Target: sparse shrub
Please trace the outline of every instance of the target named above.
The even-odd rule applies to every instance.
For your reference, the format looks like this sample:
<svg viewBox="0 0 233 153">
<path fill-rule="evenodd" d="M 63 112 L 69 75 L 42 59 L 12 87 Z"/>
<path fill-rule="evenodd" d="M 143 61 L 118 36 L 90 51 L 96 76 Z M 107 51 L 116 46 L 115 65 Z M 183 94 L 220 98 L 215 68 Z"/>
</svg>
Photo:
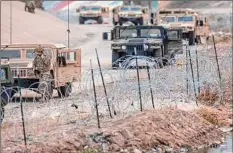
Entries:
<svg viewBox="0 0 233 153">
<path fill-rule="evenodd" d="M 218 119 L 217 114 L 214 113 L 214 112 L 207 108 L 201 108 L 197 110 L 197 113 L 203 118 L 209 122 L 215 125 L 218 125 L 219 123 Z"/>
</svg>

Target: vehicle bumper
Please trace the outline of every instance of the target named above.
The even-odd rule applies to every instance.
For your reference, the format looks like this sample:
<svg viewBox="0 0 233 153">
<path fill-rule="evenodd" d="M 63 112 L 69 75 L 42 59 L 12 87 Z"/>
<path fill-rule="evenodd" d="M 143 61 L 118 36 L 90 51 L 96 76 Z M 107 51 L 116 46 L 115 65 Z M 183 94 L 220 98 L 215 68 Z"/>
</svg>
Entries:
<svg viewBox="0 0 233 153">
<path fill-rule="evenodd" d="M 85 20 L 95 20 L 99 19 L 100 16 L 79 16 Z"/>
<path fill-rule="evenodd" d="M 137 21 L 142 17 L 120 17 L 120 20 L 124 22 L 131 21 L 131 22 L 136 21 Z"/>
</svg>

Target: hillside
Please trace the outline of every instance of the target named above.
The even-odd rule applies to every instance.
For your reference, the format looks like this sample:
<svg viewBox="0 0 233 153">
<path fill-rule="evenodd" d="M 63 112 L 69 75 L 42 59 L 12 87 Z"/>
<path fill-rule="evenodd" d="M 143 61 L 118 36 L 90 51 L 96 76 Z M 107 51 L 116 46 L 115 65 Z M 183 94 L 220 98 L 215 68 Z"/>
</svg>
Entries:
<svg viewBox="0 0 233 153">
<path fill-rule="evenodd" d="M 36 8 L 36 13 L 32 14 L 24 11 L 24 3 L 17 1 L 13 1 L 12 4 L 12 42 L 15 43 L 62 43 L 67 45 L 67 29 L 68 25 L 66 22 L 62 21 L 53 15 L 42 11 Z M 4 44 L 10 43 L 10 2 L 2 1 L 1 4 L 1 43 Z M 76 25 L 70 25 L 70 39 L 73 41 L 69 43 L 74 47 L 81 44 L 90 38 L 87 36 L 89 28 L 84 30 L 84 27 L 80 27 Z"/>
<path fill-rule="evenodd" d="M 187 8 L 185 7 L 198 9 L 205 8 L 232 8 L 232 1 L 192 1 L 185 0 L 181 1 L 171 1 L 159 2 L 161 3 L 161 7 L 174 8 Z"/>
</svg>

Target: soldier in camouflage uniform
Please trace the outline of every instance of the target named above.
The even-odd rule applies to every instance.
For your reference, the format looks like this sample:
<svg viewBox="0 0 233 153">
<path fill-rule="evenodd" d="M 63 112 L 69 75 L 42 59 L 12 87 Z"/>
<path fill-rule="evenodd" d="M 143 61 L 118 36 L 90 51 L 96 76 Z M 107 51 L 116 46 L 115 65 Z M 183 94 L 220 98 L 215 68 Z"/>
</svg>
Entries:
<svg viewBox="0 0 233 153">
<path fill-rule="evenodd" d="M 34 9 L 35 11 L 35 2 L 33 1 L 26 1 L 25 6 L 25 11 L 32 12 L 30 13 L 35 13 Z"/>
<path fill-rule="evenodd" d="M 50 73 L 50 63 L 51 65 L 50 59 L 51 61 L 50 57 L 44 54 L 44 49 L 43 47 L 39 45 L 35 50 L 36 55 L 33 61 L 33 67 L 34 73 L 37 78 L 39 78 L 39 88 L 38 86 L 39 91 L 43 96 L 45 98 L 50 98 L 52 93 L 52 86 L 51 81 L 52 83 L 52 77 Z"/>
</svg>

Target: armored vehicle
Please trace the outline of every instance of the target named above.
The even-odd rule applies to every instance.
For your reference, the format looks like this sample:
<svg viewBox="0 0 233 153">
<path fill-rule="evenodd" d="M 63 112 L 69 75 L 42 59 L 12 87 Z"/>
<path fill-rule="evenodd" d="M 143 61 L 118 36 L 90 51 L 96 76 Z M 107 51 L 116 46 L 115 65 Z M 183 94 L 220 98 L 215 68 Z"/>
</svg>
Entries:
<svg viewBox="0 0 233 153">
<path fill-rule="evenodd" d="M 79 23 L 84 25 L 85 21 L 89 20 L 93 20 L 97 21 L 98 24 L 102 24 L 103 23 L 103 19 L 104 17 L 108 17 L 109 13 L 109 9 L 108 7 L 104 7 L 96 5 L 88 4 L 90 5 L 83 5 L 78 8 L 77 11 L 79 14 Z"/>
<path fill-rule="evenodd" d="M 122 57 L 129 55 L 135 55 L 135 49 L 138 55 L 142 56 L 146 56 L 158 58 L 163 58 L 161 57 L 167 58 L 171 58 L 174 54 L 183 53 L 182 33 L 181 29 L 166 29 L 161 26 L 115 26 L 109 35 L 107 32 L 103 33 L 103 39 L 106 40 L 110 39 L 112 42 L 111 46 L 112 52 L 112 66 L 115 67 L 119 67 L 119 63 L 115 62 L 118 61 Z"/>
<path fill-rule="evenodd" d="M 53 81 L 49 82 L 53 89 L 56 89 L 58 92 L 59 97 L 69 96 L 71 92 L 71 83 L 74 81 L 78 81 L 81 73 L 81 49 L 68 49 L 62 44 L 40 44 L 40 45 L 44 48 L 44 53 L 51 58 L 50 72 Z M 33 62 L 35 54 L 34 50 L 39 44 L 17 44 L 8 45 L 8 46 L 5 50 L 1 52 L 1 56 L 9 59 L 9 63 L 11 68 L 12 74 L 14 81 L 14 86 L 18 86 L 18 75 L 20 78 L 20 86 L 24 88 L 37 89 L 34 91 L 38 91 L 39 83 L 39 78 L 35 74 L 33 70 Z M 48 91 L 51 96 L 53 91 L 53 90 L 52 91 Z M 1 45 L 2 49 L 7 45 Z"/>
<path fill-rule="evenodd" d="M 26 1 L 25 6 L 25 11 L 27 11 L 31 13 L 35 13 L 35 5 L 34 1 Z"/>
<path fill-rule="evenodd" d="M 4 106 L 6 106 L 9 100 L 13 95 L 12 94 L 12 89 L 9 88 L 12 87 L 13 83 L 13 79 L 12 74 L 10 67 L 10 66 L 7 62 L 3 61 L 5 62 L 1 62 L 0 78 L 1 80 L 1 104 L 0 113 L 1 117 L 0 119 L 1 123 L 4 117 Z"/>
<path fill-rule="evenodd" d="M 144 11 L 146 10 L 141 7 L 143 6 L 135 5 L 121 5 L 123 6 L 119 6 L 113 9 L 113 23 L 114 25 L 118 25 L 118 23 L 121 27 L 125 22 L 131 22 L 136 25 L 143 25 L 144 23 L 144 19 L 143 15 L 147 12 Z"/>
<path fill-rule="evenodd" d="M 189 43 L 189 45 L 194 45 L 195 42 L 204 44 L 206 43 L 206 39 L 209 34 L 209 30 L 208 21 L 206 17 L 201 16 L 195 11 L 191 9 L 162 9 L 157 11 L 155 16 L 156 16 L 155 24 L 158 25 L 163 26 L 166 28 L 182 28 L 183 34 L 183 38 L 188 39 Z"/>
</svg>

